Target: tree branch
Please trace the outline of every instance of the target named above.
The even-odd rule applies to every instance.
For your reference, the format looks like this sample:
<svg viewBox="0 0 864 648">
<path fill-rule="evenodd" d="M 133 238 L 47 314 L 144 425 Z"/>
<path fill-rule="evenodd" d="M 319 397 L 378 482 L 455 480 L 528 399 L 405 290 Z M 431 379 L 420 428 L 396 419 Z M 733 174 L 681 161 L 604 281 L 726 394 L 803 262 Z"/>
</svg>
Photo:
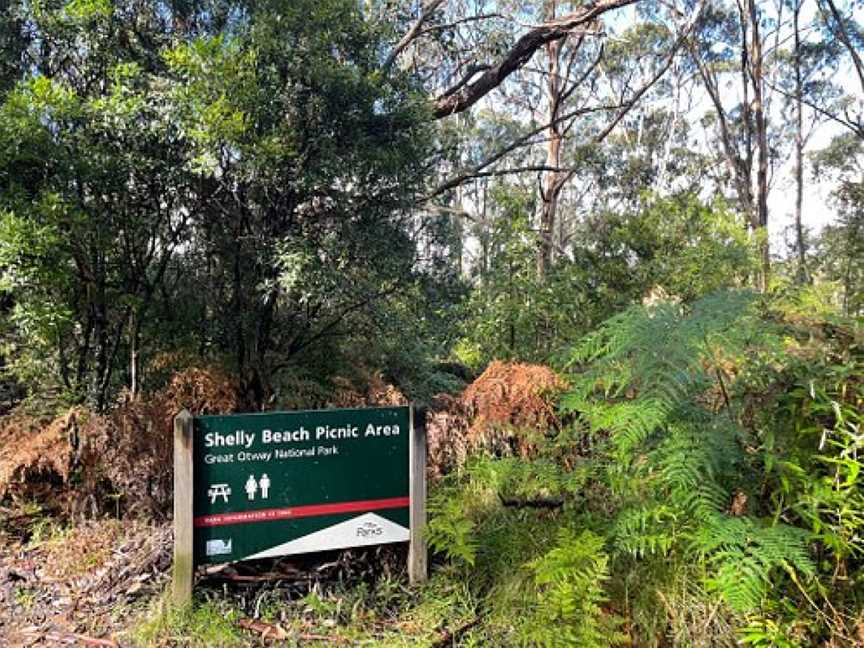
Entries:
<svg viewBox="0 0 864 648">
<path fill-rule="evenodd" d="M 662 78 L 668 70 L 681 47 L 686 42 L 699 19 L 706 5 L 706 0 L 702 0 L 694 10 L 690 18 L 683 28 L 668 54 L 664 63 L 659 69 L 628 101 L 624 102 L 620 112 L 594 139 L 595 143 L 602 142 L 624 117 L 630 109 L 638 103 L 642 96 Z"/>
<path fill-rule="evenodd" d="M 845 119 L 829 111 L 801 95 L 800 99 L 801 103 L 809 107 L 816 113 L 831 121 L 843 126 L 851 131 L 860 138 L 864 140 L 864 123 L 860 123 L 852 119 L 847 110 Z M 765 82 L 770 89 L 777 92 L 785 97 L 791 99 L 798 100 L 800 98 L 777 85 L 767 80 Z"/>
<path fill-rule="evenodd" d="M 706 5 L 706 0 L 702 0 L 686 23 L 658 71 L 627 100 L 615 105 L 607 105 L 576 109 L 560 116 L 553 120 L 531 130 L 508 145 L 503 147 L 470 169 L 464 171 L 446 180 L 419 202 L 428 201 L 472 179 L 516 173 L 523 171 L 560 171 L 568 174 L 563 178 L 564 183 L 575 174 L 576 169 L 569 169 L 534 166 L 511 168 L 493 171 L 482 171 L 487 167 L 497 162 L 511 152 L 521 147 L 533 144 L 531 139 L 551 126 L 589 113 L 610 110 L 619 110 L 614 118 L 592 139 L 592 143 L 599 143 L 603 141 L 638 102 L 650 88 L 654 86 L 668 70 L 677 53 L 688 38 Z M 602 47 L 596 58 L 574 86 L 581 85 L 600 62 L 603 53 Z"/>
<path fill-rule="evenodd" d="M 383 65 L 384 70 L 388 70 L 393 64 L 398 56 L 418 35 L 421 29 L 425 23 L 445 0 L 430 0 L 430 2 L 423 8 L 419 17 L 409 30 L 398 42 L 388 56 Z"/>
<path fill-rule="evenodd" d="M 864 62 L 851 40 L 843 19 L 833 0 L 823 0 L 818 3 L 821 11 L 825 15 L 822 2 L 826 3 L 836 25 L 836 30 L 832 30 L 848 51 L 863 92 L 864 90 Z M 825 23 L 831 29 L 830 23 L 826 15 Z"/>
<path fill-rule="evenodd" d="M 546 130 L 553 125 L 584 114 L 595 112 L 618 109 L 620 105 L 603 105 L 577 109 L 558 117 L 554 120 L 535 128 L 518 138 L 508 145 L 503 147 L 473 167 L 458 174 L 446 180 L 420 201 L 427 201 L 457 187 L 467 181 L 479 177 L 484 177 L 495 174 L 482 173 L 483 169 L 495 163 L 511 152 L 523 146 L 527 146 L 536 143 L 529 140 Z"/>
<path fill-rule="evenodd" d="M 564 17 L 539 25 L 522 36 L 499 63 L 489 69 L 475 81 L 457 92 L 447 91 L 434 101 L 434 117 L 438 119 L 465 111 L 503 82 L 507 77 L 526 63 L 536 51 L 548 43 L 564 38 L 574 30 L 593 21 L 608 11 L 635 3 L 640 0 L 601 0 L 597 3 L 587 5 Z"/>
</svg>

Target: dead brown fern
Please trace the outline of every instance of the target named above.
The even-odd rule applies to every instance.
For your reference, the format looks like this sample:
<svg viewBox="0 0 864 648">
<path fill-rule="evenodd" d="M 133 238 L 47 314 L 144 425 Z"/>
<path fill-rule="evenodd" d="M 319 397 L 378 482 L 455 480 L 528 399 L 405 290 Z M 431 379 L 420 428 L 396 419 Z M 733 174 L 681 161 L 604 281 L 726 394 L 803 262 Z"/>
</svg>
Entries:
<svg viewBox="0 0 864 648">
<path fill-rule="evenodd" d="M 495 361 L 466 389 L 462 397 L 462 403 L 471 422 L 468 434 L 471 444 L 495 445 L 504 440 L 515 441 L 518 450 L 523 454 L 529 451 L 531 443 L 524 431 L 542 433 L 560 424 L 554 407 L 558 394 L 566 388 L 564 380 L 548 367 L 541 365 Z"/>
<path fill-rule="evenodd" d="M 374 373 L 361 381 L 363 384 L 341 377 L 336 377 L 333 381 L 336 388 L 327 406 L 346 408 L 380 406 L 399 406 L 408 404 L 408 399 L 396 386 L 386 382 L 380 374 Z"/>
<path fill-rule="evenodd" d="M 469 450 L 469 442 L 468 438 L 469 422 L 461 398 L 443 394 L 436 396 L 426 416 L 426 427 L 428 451 L 428 469 L 431 477 L 440 477 L 464 464 Z"/>
<path fill-rule="evenodd" d="M 13 413 L 4 418 L 0 427 L 0 499 L 11 492 L 16 495 L 18 485 L 26 482 L 55 479 L 61 481 L 68 480 L 71 461 L 71 448 L 67 434 L 67 427 L 70 420 L 74 420 L 76 412 L 73 410 L 63 417 L 54 420 Z"/>
<path fill-rule="evenodd" d="M 11 415 L 4 420 L 0 432 L 0 499 L 8 494 L 42 500 L 48 499 L 71 514 L 94 514 L 107 508 L 122 509 L 123 513 L 144 513 L 158 516 L 167 511 L 171 498 L 173 419 L 184 407 L 194 414 L 232 413 L 240 406 L 237 384 L 223 371 L 215 367 L 186 369 L 174 375 L 164 389 L 147 397 L 132 398 L 127 396 L 107 414 L 96 414 L 79 407 L 51 420 Z"/>
</svg>

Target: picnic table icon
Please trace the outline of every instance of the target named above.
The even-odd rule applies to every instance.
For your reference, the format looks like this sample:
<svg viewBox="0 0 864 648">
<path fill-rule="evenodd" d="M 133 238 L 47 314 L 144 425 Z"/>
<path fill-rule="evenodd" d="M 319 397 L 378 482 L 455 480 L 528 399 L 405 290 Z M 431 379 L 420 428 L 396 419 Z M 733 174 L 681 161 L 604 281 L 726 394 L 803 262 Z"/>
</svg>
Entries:
<svg viewBox="0 0 864 648">
<path fill-rule="evenodd" d="M 214 484 L 209 487 L 208 494 L 211 504 L 215 503 L 217 498 L 222 497 L 224 502 L 227 503 L 228 499 L 231 494 L 231 487 L 226 483 L 219 484 Z"/>
</svg>

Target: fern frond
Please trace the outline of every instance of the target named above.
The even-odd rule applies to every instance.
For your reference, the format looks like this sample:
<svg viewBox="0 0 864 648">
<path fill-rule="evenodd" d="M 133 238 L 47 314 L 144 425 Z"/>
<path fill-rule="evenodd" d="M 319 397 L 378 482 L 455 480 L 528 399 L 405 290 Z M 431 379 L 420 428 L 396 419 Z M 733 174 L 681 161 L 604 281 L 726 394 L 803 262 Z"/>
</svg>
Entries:
<svg viewBox="0 0 864 648">
<path fill-rule="evenodd" d="M 561 646 L 578 646 L 586 648 L 598 648 L 608 646 L 620 638 L 615 630 L 617 620 L 604 612 L 601 606 L 607 599 L 602 586 L 609 579 L 608 556 L 604 550 L 604 539 L 586 529 L 577 535 L 572 529 L 564 528 L 559 532 L 555 547 L 528 565 L 533 572 L 539 595 L 533 622 L 528 625 L 529 631 L 524 638 L 527 645 L 552 647 Z"/>
<path fill-rule="evenodd" d="M 679 520 L 678 511 L 664 504 L 653 503 L 649 505 L 630 508 L 623 511 L 618 515 L 612 529 L 612 537 L 615 548 L 620 552 L 639 558 L 654 555 L 667 555 L 678 540 L 677 527 Z"/>
<path fill-rule="evenodd" d="M 806 533 L 799 529 L 785 525 L 762 526 L 752 518 L 716 515 L 711 521 L 700 528 L 692 537 L 697 553 L 707 559 L 715 572 L 706 581 L 707 589 L 715 591 L 737 612 L 747 612 L 759 606 L 772 582 L 772 572 L 779 570 L 796 573 L 809 577 L 815 573 L 815 566 L 808 550 Z"/>
</svg>

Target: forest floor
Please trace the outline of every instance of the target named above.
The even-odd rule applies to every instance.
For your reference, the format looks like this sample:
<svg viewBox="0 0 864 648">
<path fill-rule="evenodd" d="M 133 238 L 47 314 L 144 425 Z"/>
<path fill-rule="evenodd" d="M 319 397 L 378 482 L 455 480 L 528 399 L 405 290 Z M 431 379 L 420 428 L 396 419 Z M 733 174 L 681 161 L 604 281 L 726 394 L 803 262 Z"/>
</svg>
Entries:
<svg viewBox="0 0 864 648">
<path fill-rule="evenodd" d="M 111 641 L 97 642 L 94 638 L 112 636 L 128 628 L 129 621 L 142 609 L 144 602 L 159 594 L 166 586 L 170 564 L 171 532 L 169 527 L 149 523 L 111 519 L 85 521 L 76 525 L 61 524 L 57 519 L 36 509 L 6 510 L 0 514 L 4 523 L 0 532 L 0 633 L 8 644 L 23 646 L 53 644 L 111 645 Z"/>
<path fill-rule="evenodd" d="M 0 519 L 0 644 L 14 646 L 308 646 L 354 645 L 371 646 L 446 646 L 476 625 L 468 605 L 460 605 L 459 587 L 442 573 L 421 591 L 407 586 L 404 570 L 406 548 L 398 544 L 365 551 L 327 552 L 290 560 L 282 559 L 220 566 L 198 575 L 194 607 L 180 611 L 169 604 L 171 552 L 171 524 L 104 519 L 64 525 L 38 509 L 2 509 Z"/>
</svg>

